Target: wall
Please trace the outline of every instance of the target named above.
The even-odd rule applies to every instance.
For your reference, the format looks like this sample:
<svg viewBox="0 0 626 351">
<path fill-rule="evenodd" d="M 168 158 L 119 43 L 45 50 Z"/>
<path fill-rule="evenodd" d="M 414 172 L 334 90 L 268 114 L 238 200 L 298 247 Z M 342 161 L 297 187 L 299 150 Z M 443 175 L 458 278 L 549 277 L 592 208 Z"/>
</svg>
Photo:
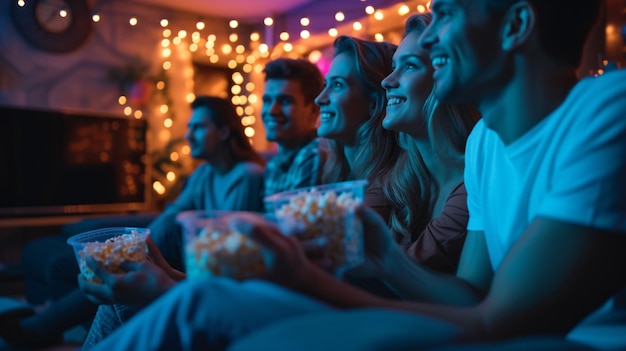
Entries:
<svg viewBox="0 0 626 351">
<path fill-rule="evenodd" d="M 190 172 L 194 165 L 184 154 L 182 138 L 190 111 L 189 104 L 194 95 L 194 59 L 184 40 L 181 45 L 171 46 L 171 54 L 168 58 L 162 55 L 163 28 L 160 24 L 160 20 L 167 17 L 173 38 L 181 30 L 194 31 L 198 17 L 194 14 L 174 11 L 119 0 L 103 2 L 97 10 L 101 17 L 99 23 L 93 23 L 93 29 L 84 45 L 69 53 L 52 53 L 33 47 L 20 36 L 10 16 L 11 1 L 0 1 L 0 104 L 6 105 L 102 114 L 124 115 L 124 108 L 130 108 L 129 118 L 144 118 L 148 120 L 150 128 L 147 138 L 150 162 L 175 152 L 182 157 L 175 161 L 156 164 L 152 176 L 164 185 L 163 197 L 171 195 L 170 190 L 177 188 L 176 181 Z M 138 62 L 146 63 L 149 78 L 165 72 L 167 85 L 165 89 L 154 94 L 147 105 L 141 107 L 119 102 L 121 92 L 117 83 L 106 78 L 112 68 L 122 68 Z M 225 20 L 205 17 L 206 30 L 220 38 L 227 38 L 229 29 Z M 214 65 L 223 70 L 226 64 L 226 56 Z M 139 21 L 135 27 L 129 24 L 129 17 L 136 17 Z M 222 84 L 222 94 L 228 96 L 228 82 Z M 168 180 L 165 176 L 170 171 L 177 173 L 174 180 Z M 162 68 L 164 61 L 169 61 L 172 65 L 166 72 Z M 171 126 L 165 127 L 167 118 L 173 120 Z M 167 103 L 166 112 L 160 107 Z"/>
</svg>

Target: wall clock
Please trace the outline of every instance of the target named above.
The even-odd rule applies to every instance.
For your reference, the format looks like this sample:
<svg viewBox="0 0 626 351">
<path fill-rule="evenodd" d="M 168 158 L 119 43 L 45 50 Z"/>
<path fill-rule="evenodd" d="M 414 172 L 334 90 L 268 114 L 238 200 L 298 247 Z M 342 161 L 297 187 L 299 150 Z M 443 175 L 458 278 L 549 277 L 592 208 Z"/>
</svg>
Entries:
<svg viewBox="0 0 626 351">
<path fill-rule="evenodd" d="M 56 53 L 66 53 L 77 49 L 85 43 L 92 31 L 91 15 L 86 0 L 26 0 L 22 2 L 12 0 L 11 11 L 13 22 L 18 32 L 28 43 L 41 50 Z"/>
</svg>

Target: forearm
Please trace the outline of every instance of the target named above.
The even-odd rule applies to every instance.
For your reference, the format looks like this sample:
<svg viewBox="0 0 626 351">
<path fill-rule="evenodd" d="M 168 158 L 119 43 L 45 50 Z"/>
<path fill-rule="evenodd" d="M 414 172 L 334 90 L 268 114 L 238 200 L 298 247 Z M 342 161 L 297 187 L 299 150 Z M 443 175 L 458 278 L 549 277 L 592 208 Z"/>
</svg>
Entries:
<svg viewBox="0 0 626 351">
<path fill-rule="evenodd" d="M 430 270 L 422 266 L 415 262 L 401 250 L 397 249 L 392 254 L 388 255 L 381 278 L 389 288 L 405 300 L 409 300 L 432 303 L 438 303 L 457 306 L 471 306 L 477 304 L 482 298 L 482 294 L 478 292 L 469 284 L 464 280 L 459 278 L 454 275 L 441 273 Z"/>
<path fill-rule="evenodd" d="M 351 308 L 368 307 L 390 307 L 387 300 L 371 294 L 350 284 L 338 279 L 322 270 L 316 266 L 311 266 L 306 272 L 308 273 L 301 275 L 306 278 L 296 286 L 295 289 L 314 298 L 338 308 L 343 308 L 347 309 Z"/>
</svg>

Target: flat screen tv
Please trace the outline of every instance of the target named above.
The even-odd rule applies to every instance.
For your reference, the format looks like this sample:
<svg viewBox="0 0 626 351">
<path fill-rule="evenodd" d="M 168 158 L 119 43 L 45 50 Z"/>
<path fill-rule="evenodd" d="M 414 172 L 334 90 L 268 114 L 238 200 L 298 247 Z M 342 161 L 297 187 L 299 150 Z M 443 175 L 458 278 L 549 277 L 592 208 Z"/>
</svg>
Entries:
<svg viewBox="0 0 626 351">
<path fill-rule="evenodd" d="M 146 140 L 147 122 L 130 117 L 32 109 L 18 107 L 0 106 L 0 217 L 39 216 L 66 214 L 139 211 L 147 208 L 149 203 L 148 178 L 146 166 Z"/>
</svg>

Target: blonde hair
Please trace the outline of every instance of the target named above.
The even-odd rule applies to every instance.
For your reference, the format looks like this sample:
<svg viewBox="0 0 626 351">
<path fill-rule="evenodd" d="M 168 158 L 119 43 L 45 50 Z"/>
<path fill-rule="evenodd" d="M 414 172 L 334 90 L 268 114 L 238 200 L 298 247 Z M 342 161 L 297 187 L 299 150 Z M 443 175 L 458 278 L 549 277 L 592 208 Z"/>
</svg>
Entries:
<svg viewBox="0 0 626 351">
<path fill-rule="evenodd" d="M 389 223 L 396 241 L 403 243 L 414 241 L 425 228 L 432 217 L 434 207 L 439 191 L 439 186 L 433 175 L 427 167 L 417 146 L 412 136 L 401 131 L 398 136 L 400 145 L 404 149 L 393 169 L 389 174 L 390 180 L 395 186 L 384 187 L 385 195 L 393 205 Z M 481 116 L 477 109 L 471 105 L 461 104 L 453 105 L 440 103 L 434 96 L 434 86 L 422 108 L 422 114 L 426 119 L 430 142 L 438 157 L 445 159 L 450 164 L 464 164 L 464 157 L 466 140 L 474 126 Z M 429 12 L 412 16 L 406 22 L 405 36 L 409 33 L 415 31 L 422 32 L 432 20 Z"/>
</svg>

